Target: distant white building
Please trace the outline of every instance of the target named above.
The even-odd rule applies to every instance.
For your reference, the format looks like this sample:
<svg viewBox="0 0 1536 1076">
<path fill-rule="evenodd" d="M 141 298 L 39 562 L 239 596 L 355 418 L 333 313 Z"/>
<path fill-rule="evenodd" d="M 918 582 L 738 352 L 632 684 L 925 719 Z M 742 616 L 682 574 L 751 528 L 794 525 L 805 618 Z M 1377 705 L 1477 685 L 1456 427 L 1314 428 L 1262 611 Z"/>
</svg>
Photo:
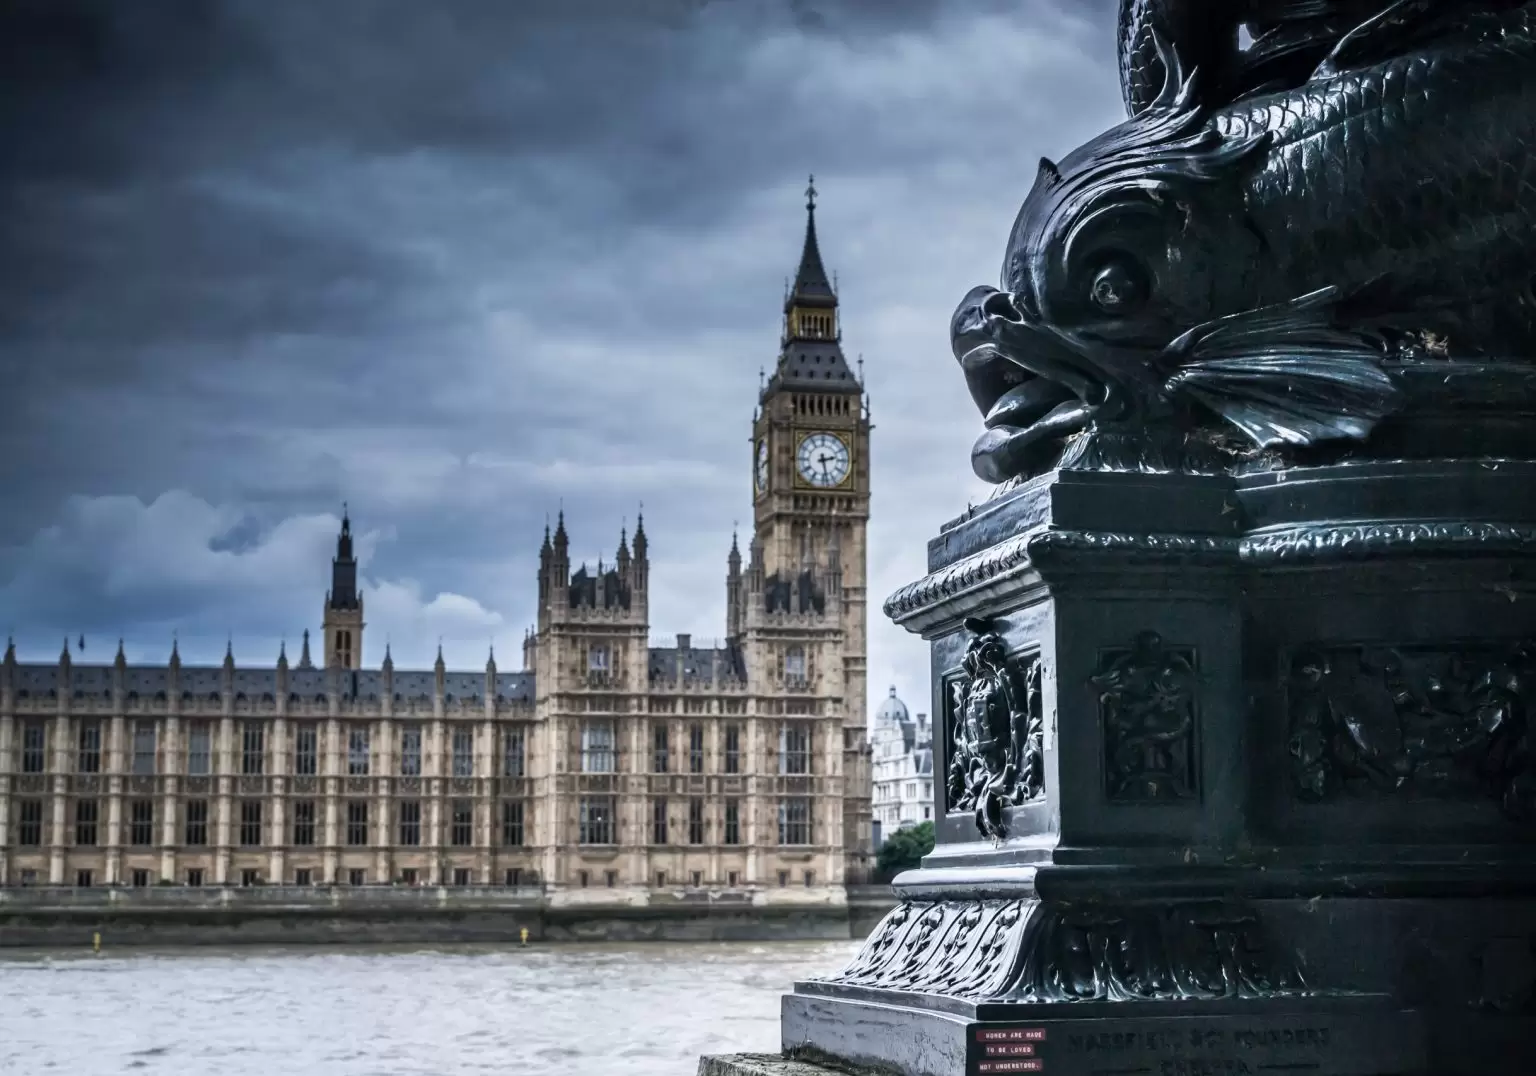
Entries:
<svg viewBox="0 0 1536 1076">
<path fill-rule="evenodd" d="M 876 711 L 871 739 L 873 781 L 873 840 L 876 848 L 899 829 L 932 820 L 934 803 L 932 731 L 928 716 L 920 713 L 913 719 L 893 686 L 888 697 Z"/>
</svg>

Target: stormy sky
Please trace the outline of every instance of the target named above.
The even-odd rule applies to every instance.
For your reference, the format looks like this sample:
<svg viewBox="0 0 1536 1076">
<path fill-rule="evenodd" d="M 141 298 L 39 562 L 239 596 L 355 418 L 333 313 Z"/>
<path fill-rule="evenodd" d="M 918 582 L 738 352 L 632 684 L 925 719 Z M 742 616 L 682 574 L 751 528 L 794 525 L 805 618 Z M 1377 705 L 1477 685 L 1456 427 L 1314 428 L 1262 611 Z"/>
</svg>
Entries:
<svg viewBox="0 0 1536 1076">
<path fill-rule="evenodd" d="M 0 475 L 0 615 L 24 659 L 54 660 L 66 634 L 88 644 L 76 660 L 107 661 L 121 635 L 130 660 L 163 661 L 176 632 L 184 661 L 218 661 L 230 636 L 237 660 L 265 663 L 319 622 L 342 501 L 351 504 L 368 604 L 366 663 L 429 664 L 439 638 L 449 665 L 480 668 L 494 640 L 502 668 L 514 665 L 534 608 L 535 561 L 545 522 L 563 505 L 576 562 L 610 558 L 642 501 L 652 553 L 652 636 L 723 635 L 725 562 L 734 521 L 750 521 L 749 432 L 760 372 L 776 358 L 783 284 L 800 254 L 807 173 L 815 172 L 822 251 L 840 283 L 846 352 L 863 358 L 873 408 L 870 676 L 876 698 L 894 683 L 915 709 L 927 709 L 926 649 L 878 613 L 885 595 L 922 574 L 926 538 L 987 491 L 969 472 L 968 448 L 981 427 L 946 346 L 947 317 L 968 286 L 995 281 L 1007 229 L 1043 154 L 1059 155 L 1119 117 L 1109 0 L 294 0 L 0 0 Z"/>
</svg>

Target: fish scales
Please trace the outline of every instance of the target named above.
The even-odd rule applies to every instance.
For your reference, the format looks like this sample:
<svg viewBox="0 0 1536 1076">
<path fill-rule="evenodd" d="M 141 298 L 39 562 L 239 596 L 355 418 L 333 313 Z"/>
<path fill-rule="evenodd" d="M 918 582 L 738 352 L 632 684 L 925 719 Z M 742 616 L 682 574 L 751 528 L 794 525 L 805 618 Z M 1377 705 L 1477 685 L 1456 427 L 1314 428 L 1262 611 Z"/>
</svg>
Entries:
<svg viewBox="0 0 1536 1076">
<path fill-rule="evenodd" d="M 1267 131 L 1272 141 L 1245 186 L 1249 219 L 1262 236 L 1276 272 L 1257 277 L 1266 283 L 1258 303 L 1278 301 L 1317 287 L 1320 268 L 1343 289 L 1389 277 L 1391 293 L 1410 303 L 1415 295 L 1461 295 L 1471 305 L 1528 287 L 1529 255 L 1536 233 L 1536 5 L 1480 19 L 1464 45 L 1390 59 L 1372 67 L 1308 83 L 1294 90 L 1241 101 L 1217 113 L 1210 121 L 1225 139 L 1239 140 Z"/>
</svg>

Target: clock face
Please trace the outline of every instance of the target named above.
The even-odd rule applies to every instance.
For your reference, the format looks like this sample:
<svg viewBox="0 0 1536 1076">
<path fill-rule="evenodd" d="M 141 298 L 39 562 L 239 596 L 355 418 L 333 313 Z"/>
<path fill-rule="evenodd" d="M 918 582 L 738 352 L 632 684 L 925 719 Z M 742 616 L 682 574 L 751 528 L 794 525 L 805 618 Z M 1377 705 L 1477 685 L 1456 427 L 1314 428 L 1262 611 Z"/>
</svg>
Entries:
<svg viewBox="0 0 1536 1076">
<path fill-rule="evenodd" d="M 811 485 L 823 488 L 837 487 L 847 478 L 850 468 L 850 451 L 845 442 L 835 435 L 828 433 L 816 433 L 807 436 L 800 442 L 796 458 L 799 473 Z"/>
<path fill-rule="evenodd" d="M 769 451 L 767 442 L 765 438 L 758 442 L 756 456 L 755 468 L 756 488 L 760 493 L 766 490 L 768 484 L 769 470 Z"/>
</svg>

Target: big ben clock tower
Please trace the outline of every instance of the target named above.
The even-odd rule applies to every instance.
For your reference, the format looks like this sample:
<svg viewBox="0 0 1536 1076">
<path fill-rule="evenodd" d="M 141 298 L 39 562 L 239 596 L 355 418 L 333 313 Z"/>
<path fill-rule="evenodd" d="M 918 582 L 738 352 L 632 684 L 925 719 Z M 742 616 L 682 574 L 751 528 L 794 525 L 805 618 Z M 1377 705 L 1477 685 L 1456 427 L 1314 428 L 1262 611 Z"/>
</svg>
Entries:
<svg viewBox="0 0 1536 1076">
<path fill-rule="evenodd" d="M 843 718 L 845 801 L 843 816 L 850 867 L 856 867 L 856 849 L 867 849 L 870 811 L 866 754 L 867 670 L 866 530 L 869 511 L 871 426 L 863 386 L 843 354 L 838 299 L 820 255 L 815 221 L 816 193 L 813 181 L 806 191 L 807 222 L 799 267 L 784 303 L 780 353 L 773 373 L 763 388 L 753 429 L 752 462 L 755 543 L 765 574 L 787 580 L 811 570 L 817 577 L 840 576 L 838 661 L 829 663 L 828 674 L 837 666 Z"/>
</svg>

